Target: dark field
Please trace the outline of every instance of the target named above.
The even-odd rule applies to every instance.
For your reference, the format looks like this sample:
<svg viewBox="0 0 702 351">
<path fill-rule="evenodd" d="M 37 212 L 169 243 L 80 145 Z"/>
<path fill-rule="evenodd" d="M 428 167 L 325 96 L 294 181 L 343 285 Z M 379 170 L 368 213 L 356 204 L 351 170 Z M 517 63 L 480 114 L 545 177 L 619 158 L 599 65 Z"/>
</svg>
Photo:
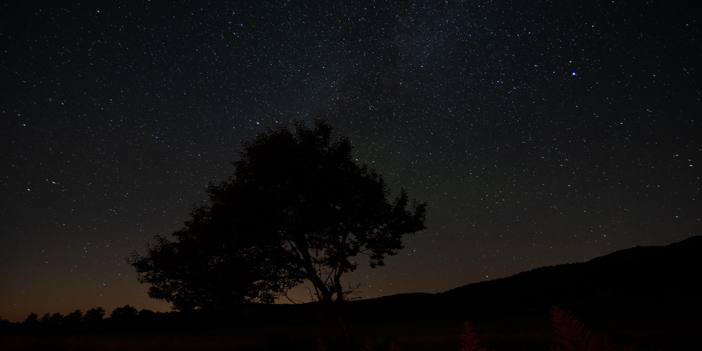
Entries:
<svg viewBox="0 0 702 351">
<path fill-rule="evenodd" d="M 229 350 L 333 350 L 337 349 L 356 350 L 418 350 L 461 350 L 461 336 L 464 320 L 419 320 L 414 321 L 365 322 L 349 325 L 350 342 L 342 347 L 324 339 L 324 329 L 316 325 L 263 326 L 181 330 L 177 331 L 104 333 L 33 335 L 25 334 L 5 335 L 0 338 L 0 350 Z M 700 325 L 684 321 L 667 321 L 637 319 L 610 321 L 602 320 L 581 320 L 584 324 L 598 335 L 608 338 L 612 344 L 642 350 L 693 350 L 702 350 L 699 333 Z M 556 332 L 547 313 L 525 317 L 517 317 L 471 321 L 481 342 L 489 350 L 548 350 L 559 345 Z"/>
</svg>

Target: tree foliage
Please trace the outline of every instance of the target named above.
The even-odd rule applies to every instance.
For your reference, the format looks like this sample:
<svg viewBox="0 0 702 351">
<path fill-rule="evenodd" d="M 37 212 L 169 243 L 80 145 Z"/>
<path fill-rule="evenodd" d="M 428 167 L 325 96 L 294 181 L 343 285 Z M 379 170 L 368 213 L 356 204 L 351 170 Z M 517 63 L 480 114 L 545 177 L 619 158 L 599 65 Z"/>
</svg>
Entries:
<svg viewBox="0 0 702 351">
<path fill-rule="evenodd" d="M 39 324 L 39 322 L 38 315 L 35 313 L 30 313 L 26 318 L 23 323 L 23 324 L 31 326 L 35 326 L 35 325 Z"/>
<path fill-rule="evenodd" d="M 145 256 L 132 254 L 132 265 L 136 268 L 141 282 L 151 284 L 149 291 L 151 297 L 171 302 L 175 309 L 210 308 L 226 308 L 238 303 L 255 302 L 270 303 L 293 287 L 307 280 L 312 284 L 319 302 L 344 301 L 346 291 L 342 285 L 341 276 L 358 268 L 358 256 L 366 256 L 371 267 L 382 266 L 386 257 L 397 253 L 403 247 L 401 237 L 424 229 L 426 204 L 411 200 L 404 188 L 395 199 L 389 200 L 391 193 L 381 175 L 364 165 L 359 165 L 351 159 L 352 144 L 344 137 L 333 138 L 331 126 L 317 119 L 313 128 L 308 128 L 301 122 L 296 122 L 292 128 L 269 129 L 243 144 L 233 175 L 220 184 L 209 184 L 207 188 L 208 201 L 193 208 L 190 220 L 170 238 L 158 237 Z"/>
<path fill-rule="evenodd" d="M 66 315 L 63 319 L 62 323 L 68 326 L 74 326 L 80 324 L 83 320 L 83 312 L 79 309 L 77 309 L 72 312 Z"/>
<path fill-rule="evenodd" d="M 86 312 L 83 318 L 83 321 L 92 324 L 98 323 L 102 321 L 106 313 L 106 310 L 102 307 L 95 307 L 97 308 L 92 308 Z"/>
<path fill-rule="evenodd" d="M 110 318 L 115 319 L 124 319 L 133 318 L 137 316 L 138 316 L 138 310 L 130 305 L 126 305 L 122 307 L 118 307 L 113 310 L 110 315 Z"/>
</svg>

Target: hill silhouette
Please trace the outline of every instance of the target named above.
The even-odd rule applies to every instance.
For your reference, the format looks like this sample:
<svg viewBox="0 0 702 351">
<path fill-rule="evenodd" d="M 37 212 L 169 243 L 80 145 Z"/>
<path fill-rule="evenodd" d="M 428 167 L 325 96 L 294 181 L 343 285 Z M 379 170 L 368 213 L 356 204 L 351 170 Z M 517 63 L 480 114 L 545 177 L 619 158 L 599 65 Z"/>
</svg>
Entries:
<svg viewBox="0 0 702 351">
<path fill-rule="evenodd" d="M 557 305 L 576 311 L 582 315 L 596 315 L 602 318 L 613 318 L 643 314 L 653 317 L 662 314 L 680 313 L 680 318 L 688 318 L 691 311 L 701 311 L 699 298 L 702 294 L 698 284 L 702 262 L 702 236 L 697 236 L 662 247 L 636 247 L 619 251 L 584 262 L 543 267 L 519 273 L 509 277 L 469 284 L 436 294 L 402 294 L 347 303 L 353 319 L 362 319 L 366 316 L 374 319 L 479 318 L 534 313 L 547 314 L 551 306 Z"/>
</svg>

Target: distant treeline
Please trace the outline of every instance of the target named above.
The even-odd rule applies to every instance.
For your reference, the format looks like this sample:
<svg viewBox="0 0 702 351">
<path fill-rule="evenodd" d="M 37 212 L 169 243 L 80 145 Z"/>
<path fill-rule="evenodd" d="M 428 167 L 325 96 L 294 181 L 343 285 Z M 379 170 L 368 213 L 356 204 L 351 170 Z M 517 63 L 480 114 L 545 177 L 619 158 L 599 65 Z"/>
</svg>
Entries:
<svg viewBox="0 0 702 351">
<path fill-rule="evenodd" d="M 73 332 L 101 331 L 116 327 L 122 329 L 132 325 L 142 324 L 155 317 L 159 313 L 144 309 L 140 311 L 129 305 L 125 305 L 114 309 L 106 319 L 106 310 L 101 307 L 92 308 L 84 313 L 79 308 L 65 315 L 58 312 L 52 314 L 47 312 L 41 317 L 35 313 L 30 313 L 23 322 L 14 323 L 0 318 L 0 333 L 4 334 L 13 333 L 50 333 Z"/>
<path fill-rule="evenodd" d="M 100 306 L 84 312 L 78 309 L 65 315 L 58 313 L 46 313 L 40 317 L 37 313 L 31 313 L 21 322 L 14 323 L 0 318 L 0 335 L 17 334 L 63 334 L 93 332 L 99 333 L 110 332 L 141 331 L 169 331 L 183 329 L 194 329 L 231 326 L 239 326 L 309 324 L 316 323 L 314 306 L 310 305 L 248 305 L 226 311 L 205 311 L 199 310 L 176 312 L 156 312 L 146 309 L 139 310 L 129 305 L 114 309 L 108 316 L 106 310 Z"/>
</svg>

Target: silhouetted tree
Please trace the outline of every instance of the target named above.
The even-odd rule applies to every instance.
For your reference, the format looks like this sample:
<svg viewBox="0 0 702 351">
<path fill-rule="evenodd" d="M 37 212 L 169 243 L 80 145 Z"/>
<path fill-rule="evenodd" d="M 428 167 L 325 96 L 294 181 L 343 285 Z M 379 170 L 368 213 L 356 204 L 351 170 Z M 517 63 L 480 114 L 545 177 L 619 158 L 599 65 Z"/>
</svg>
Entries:
<svg viewBox="0 0 702 351">
<path fill-rule="evenodd" d="M 51 314 L 47 312 L 39 319 L 39 323 L 44 325 L 48 325 L 51 319 Z"/>
<path fill-rule="evenodd" d="M 23 324 L 27 326 L 34 327 L 38 325 L 39 324 L 38 315 L 34 313 L 30 313 L 26 318 L 23 323 Z"/>
<path fill-rule="evenodd" d="M 190 219 L 180 231 L 173 233 L 174 241 L 158 236 L 155 245 L 149 246 L 146 256 L 132 255 L 132 264 L 137 270 L 140 282 L 152 284 L 149 290 L 150 297 L 170 301 L 175 309 L 210 308 L 225 308 L 237 303 L 254 302 L 271 302 L 305 280 L 311 281 L 317 299 L 326 307 L 328 321 L 339 317 L 334 306 L 345 299 L 347 292 L 341 282 L 342 275 L 357 269 L 356 255 L 364 255 L 369 258 L 371 267 L 382 266 L 386 256 L 396 254 L 402 247 L 401 237 L 424 229 L 426 203 L 411 202 L 404 188 L 394 200 L 388 201 L 390 194 L 382 176 L 366 166 L 356 164 L 351 157 L 352 145 L 346 137 L 333 138 L 330 125 L 317 119 L 314 128 L 307 128 L 303 122 L 295 122 L 293 130 L 287 128 L 269 129 L 243 144 L 239 161 L 234 162 L 235 172 L 227 181 L 207 186 L 208 202 L 193 208 Z"/>
<path fill-rule="evenodd" d="M 96 307 L 86 311 L 84 318 L 83 316 L 83 321 L 89 324 L 94 324 L 102 321 L 104 316 L 106 313 L 105 309 L 101 307 Z"/>
<path fill-rule="evenodd" d="M 64 317 L 61 313 L 57 312 L 52 315 L 51 316 L 49 320 L 49 324 L 53 326 L 57 326 L 57 325 L 61 324 Z"/>
<path fill-rule="evenodd" d="M 83 318 L 83 314 L 81 310 L 80 309 L 76 309 L 76 310 L 66 315 L 63 319 L 63 324 L 70 327 L 74 327 L 80 324 Z"/>
<path fill-rule="evenodd" d="M 5 319 L 1 316 L 0 317 L 0 331 L 2 331 L 7 330 L 15 325 L 15 324 Z"/>
<path fill-rule="evenodd" d="M 124 307 L 119 307 L 114 309 L 109 317 L 116 320 L 122 320 L 127 319 L 134 318 L 138 316 L 138 310 L 135 308 L 129 305 L 125 305 Z"/>
<path fill-rule="evenodd" d="M 155 315 L 156 315 L 156 313 L 148 309 L 143 309 L 138 312 L 139 317 L 151 317 Z"/>
</svg>

